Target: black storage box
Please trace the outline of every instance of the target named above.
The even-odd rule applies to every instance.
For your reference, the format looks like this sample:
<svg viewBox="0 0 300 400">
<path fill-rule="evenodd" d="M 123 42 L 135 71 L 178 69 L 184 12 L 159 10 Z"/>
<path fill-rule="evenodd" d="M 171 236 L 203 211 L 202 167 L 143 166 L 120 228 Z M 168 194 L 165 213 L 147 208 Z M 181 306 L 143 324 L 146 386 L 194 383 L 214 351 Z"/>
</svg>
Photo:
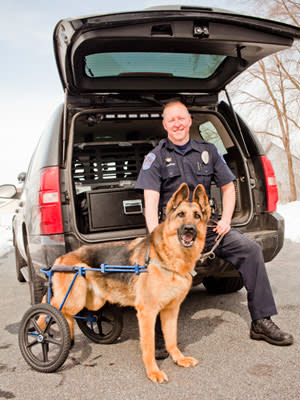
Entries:
<svg viewBox="0 0 300 400">
<path fill-rule="evenodd" d="M 143 213 L 143 194 L 133 189 L 112 189 L 108 192 L 107 190 L 98 190 L 87 192 L 88 209 L 89 217 L 89 229 L 91 232 L 98 231 L 105 231 L 115 229 L 137 228 L 145 226 L 145 219 Z"/>
</svg>

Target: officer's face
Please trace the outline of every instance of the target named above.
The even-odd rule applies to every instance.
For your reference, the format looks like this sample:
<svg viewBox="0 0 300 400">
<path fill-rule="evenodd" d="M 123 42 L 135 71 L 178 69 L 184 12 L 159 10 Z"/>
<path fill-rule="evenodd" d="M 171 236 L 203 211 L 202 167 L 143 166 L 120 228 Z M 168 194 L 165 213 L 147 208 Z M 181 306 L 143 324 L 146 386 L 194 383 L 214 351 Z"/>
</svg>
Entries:
<svg viewBox="0 0 300 400">
<path fill-rule="evenodd" d="M 176 145 L 183 145 L 189 141 L 189 130 L 192 122 L 191 117 L 188 111 L 184 105 L 179 103 L 174 103 L 165 109 L 164 114 L 163 125 L 168 134 L 168 138 Z"/>
</svg>

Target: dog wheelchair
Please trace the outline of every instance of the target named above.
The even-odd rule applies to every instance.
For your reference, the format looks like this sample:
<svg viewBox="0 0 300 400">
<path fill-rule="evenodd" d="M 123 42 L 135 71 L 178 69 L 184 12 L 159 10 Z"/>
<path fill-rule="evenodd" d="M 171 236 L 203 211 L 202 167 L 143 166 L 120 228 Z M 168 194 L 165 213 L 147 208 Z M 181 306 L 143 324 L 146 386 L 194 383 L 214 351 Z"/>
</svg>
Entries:
<svg viewBox="0 0 300 400">
<path fill-rule="evenodd" d="M 47 276 L 47 303 L 35 304 L 25 313 L 20 323 L 18 339 L 21 353 L 26 362 L 34 369 L 38 371 L 47 373 L 55 371 L 62 366 L 67 358 L 72 345 L 69 327 L 66 319 L 61 311 L 67 299 L 75 281 L 78 276 L 85 276 L 86 271 L 97 271 L 102 273 L 125 272 L 139 274 L 142 272 L 147 272 L 146 266 L 135 265 L 133 266 L 124 266 L 101 264 L 99 268 L 90 268 L 60 265 L 55 265 L 50 269 L 44 269 L 40 270 Z M 116 305 L 106 303 L 102 308 L 96 311 L 92 311 L 85 309 L 81 310 L 78 314 L 73 316 L 75 319 L 80 330 L 92 341 L 99 344 L 112 344 L 118 339 L 122 331 L 123 325 L 123 319 L 122 310 Z M 50 304 L 51 296 L 51 286 L 53 273 L 65 272 L 74 274 L 73 279 L 66 293 L 61 305 L 58 309 Z M 42 328 L 38 325 L 38 321 L 41 317 L 45 319 L 46 326 Z"/>
</svg>

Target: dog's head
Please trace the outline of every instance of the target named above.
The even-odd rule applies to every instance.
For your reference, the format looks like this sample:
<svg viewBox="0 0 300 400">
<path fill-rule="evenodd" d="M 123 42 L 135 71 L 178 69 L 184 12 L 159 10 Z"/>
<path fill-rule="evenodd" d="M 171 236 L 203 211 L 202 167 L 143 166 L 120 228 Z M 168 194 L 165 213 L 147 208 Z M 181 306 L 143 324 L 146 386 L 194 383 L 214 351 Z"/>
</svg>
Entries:
<svg viewBox="0 0 300 400">
<path fill-rule="evenodd" d="M 194 189 L 192 202 L 189 202 L 189 189 L 187 184 L 183 183 L 173 195 L 167 204 L 166 213 L 167 228 L 170 239 L 176 235 L 182 247 L 187 249 L 192 248 L 197 240 L 198 242 L 198 246 L 202 247 L 200 251 L 202 251 L 204 244 L 206 232 L 207 224 L 211 214 L 211 210 L 206 192 L 202 184 L 200 184 Z"/>
</svg>

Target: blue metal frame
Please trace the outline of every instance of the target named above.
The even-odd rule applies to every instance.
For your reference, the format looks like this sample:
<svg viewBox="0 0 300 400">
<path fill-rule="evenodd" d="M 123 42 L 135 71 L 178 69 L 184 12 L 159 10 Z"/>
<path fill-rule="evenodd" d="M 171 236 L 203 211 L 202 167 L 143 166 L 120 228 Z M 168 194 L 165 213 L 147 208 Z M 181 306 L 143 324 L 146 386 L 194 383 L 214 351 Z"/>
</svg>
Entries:
<svg viewBox="0 0 300 400">
<path fill-rule="evenodd" d="M 99 268 L 90 268 L 71 266 L 65 266 L 68 267 L 72 267 L 72 271 L 69 272 L 75 272 L 75 274 L 70 285 L 66 294 L 59 309 L 61 311 L 67 299 L 76 279 L 79 275 L 81 276 L 85 276 L 86 271 L 91 271 L 104 273 L 113 272 L 127 272 L 134 273 L 138 275 L 143 272 L 147 272 L 147 266 L 141 266 L 138 264 L 131 266 L 110 265 L 106 264 L 101 264 Z M 51 289 L 52 277 L 54 273 L 59 271 L 53 271 L 44 268 L 40 270 L 47 275 L 48 279 L 47 302 L 50 305 L 51 295 Z M 83 319 L 89 319 L 84 317 L 79 317 Z M 65 271 L 60 271 L 63 272 Z"/>
</svg>

